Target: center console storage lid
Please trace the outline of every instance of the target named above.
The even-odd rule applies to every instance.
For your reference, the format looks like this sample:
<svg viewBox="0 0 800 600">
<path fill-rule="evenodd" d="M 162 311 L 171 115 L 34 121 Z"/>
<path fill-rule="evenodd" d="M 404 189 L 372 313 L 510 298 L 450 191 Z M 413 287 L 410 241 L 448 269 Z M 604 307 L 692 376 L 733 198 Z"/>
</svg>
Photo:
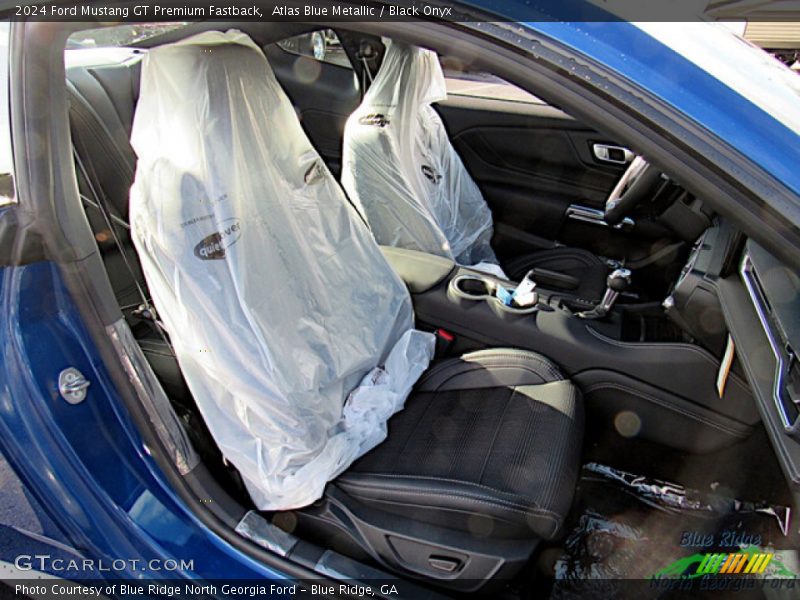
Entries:
<svg viewBox="0 0 800 600">
<path fill-rule="evenodd" d="M 456 267 L 455 262 L 451 259 L 414 250 L 385 246 L 381 246 L 381 250 L 390 264 L 407 285 L 411 293 L 423 293 L 433 288 L 450 275 Z"/>
</svg>

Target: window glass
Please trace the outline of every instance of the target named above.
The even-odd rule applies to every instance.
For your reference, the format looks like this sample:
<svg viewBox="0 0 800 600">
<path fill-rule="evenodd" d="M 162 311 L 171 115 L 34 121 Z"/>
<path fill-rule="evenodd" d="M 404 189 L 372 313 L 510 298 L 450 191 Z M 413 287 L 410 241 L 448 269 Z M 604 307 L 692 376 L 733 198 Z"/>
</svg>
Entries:
<svg viewBox="0 0 800 600">
<path fill-rule="evenodd" d="M 278 46 L 288 52 L 315 59 L 327 63 L 348 68 L 353 68 L 335 32 L 330 29 L 325 29 L 291 37 L 278 42 Z"/>
<path fill-rule="evenodd" d="M 533 104 L 545 105 L 546 103 L 532 94 L 492 74 L 472 69 L 460 60 L 448 57 L 439 57 L 444 72 L 448 95 L 493 99 Z"/>
<path fill-rule="evenodd" d="M 9 99 L 9 67 L 8 63 L 9 53 L 10 23 L 4 20 L 0 25 L 0 207 L 15 202 L 15 187 L 13 175 L 13 159 L 11 141 Z"/>
<path fill-rule="evenodd" d="M 67 49 L 101 47 L 113 47 L 134 45 L 141 42 L 187 26 L 189 22 L 166 22 L 164 23 L 145 23 L 127 24 L 110 27 L 84 30 L 75 33 L 70 36 L 67 43 Z"/>
</svg>

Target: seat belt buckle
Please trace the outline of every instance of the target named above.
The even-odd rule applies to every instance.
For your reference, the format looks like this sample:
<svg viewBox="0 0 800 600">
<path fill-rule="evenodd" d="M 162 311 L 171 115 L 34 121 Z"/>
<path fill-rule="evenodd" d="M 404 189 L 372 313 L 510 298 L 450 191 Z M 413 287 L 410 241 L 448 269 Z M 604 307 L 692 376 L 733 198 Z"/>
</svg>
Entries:
<svg viewBox="0 0 800 600">
<path fill-rule="evenodd" d="M 441 358 L 446 357 L 455 341 L 455 335 L 452 333 L 442 328 L 440 328 L 435 331 L 436 344 L 435 345 L 435 356 Z"/>
</svg>

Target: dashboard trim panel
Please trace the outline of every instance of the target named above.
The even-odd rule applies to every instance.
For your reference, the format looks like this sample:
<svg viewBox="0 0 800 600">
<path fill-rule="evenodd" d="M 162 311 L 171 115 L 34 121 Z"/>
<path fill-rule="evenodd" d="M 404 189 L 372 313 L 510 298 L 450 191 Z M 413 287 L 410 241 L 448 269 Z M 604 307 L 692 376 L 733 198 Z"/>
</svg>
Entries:
<svg viewBox="0 0 800 600">
<path fill-rule="evenodd" d="M 780 393 L 783 386 L 787 371 L 787 365 L 782 353 L 780 345 L 776 339 L 769 322 L 769 318 L 765 308 L 766 300 L 756 279 L 754 267 L 749 253 L 746 252 L 742 259 L 740 273 L 744 284 L 747 290 L 776 361 L 776 370 L 772 395 L 773 401 L 785 430 L 789 433 L 794 431 L 796 423 L 789 420 L 780 398 Z"/>
</svg>

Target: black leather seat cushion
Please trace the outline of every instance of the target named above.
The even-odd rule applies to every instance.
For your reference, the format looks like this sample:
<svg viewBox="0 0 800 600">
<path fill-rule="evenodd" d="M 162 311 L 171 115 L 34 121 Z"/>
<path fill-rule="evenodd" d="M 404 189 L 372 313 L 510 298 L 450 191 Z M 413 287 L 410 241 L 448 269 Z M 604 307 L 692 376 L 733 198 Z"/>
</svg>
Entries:
<svg viewBox="0 0 800 600">
<path fill-rule="evenodd" d="M 578 475 L 583 428 L 583 410 L 579 391 L 549 360 L 532 352 L 494 348 L 439 362 L 422 377 L 403 410 L 390 419 L 388 439 L 361 459 L 335 481 L 336 486 L 362 502 L 402 516 L 487 537 L 552 539 L 558 532 L 569 509 Z"/>
<path fill-rule="evenodd" d="M 606 280 L 609 270 L 607 264 L 591 252 L 581 249 L 564 247 L 544 250 L 516 257 L 507 262 L 504 266 L 504 270 L 512 281 L 520 281 L 531 268 L 541 268 L 571 276 L 578 280 L 578 287 L 570 289 L 561 289 L 556 286 L 540 285 L 545 289 L 563 293 L 567 297 L 576 297 L 590 304 L 596 303 L 602 296 L 606 287 Z"/>
</svg>

